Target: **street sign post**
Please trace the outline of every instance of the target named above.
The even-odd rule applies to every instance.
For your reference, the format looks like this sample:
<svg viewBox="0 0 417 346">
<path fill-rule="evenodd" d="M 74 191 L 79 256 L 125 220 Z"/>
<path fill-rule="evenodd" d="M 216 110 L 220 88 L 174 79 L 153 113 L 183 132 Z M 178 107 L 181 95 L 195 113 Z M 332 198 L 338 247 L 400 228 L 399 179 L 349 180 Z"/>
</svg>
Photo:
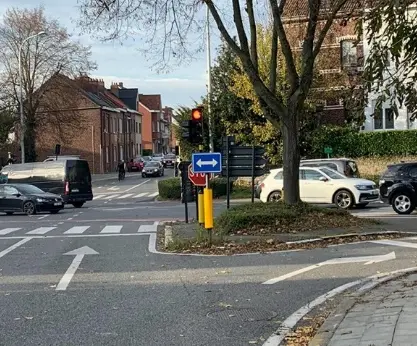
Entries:
<svg viewBox="0 0 417 346">
<path fill-rule="evenodd" d="M 330 158 L 330 156 L 333 152 L 333 149 L 330 147 L 325 147 L 324 149 L 324 153 L 327 154 L 328 158 Z"/>
<path fill-rule="evenodd" d="M 221 153 L 192 153 L 192 171 L 195 173 L 220 173 L 222 170 L 222 162 Z"/>
<path fill-rule="evenodd" d="M 206 174 L 202 173 L 194 173 L 192 167 L 191 163 L 188 167 L 188 177 L 191 182 L 196 186 L 205 186 L 206 184 Z"/>
</svg>

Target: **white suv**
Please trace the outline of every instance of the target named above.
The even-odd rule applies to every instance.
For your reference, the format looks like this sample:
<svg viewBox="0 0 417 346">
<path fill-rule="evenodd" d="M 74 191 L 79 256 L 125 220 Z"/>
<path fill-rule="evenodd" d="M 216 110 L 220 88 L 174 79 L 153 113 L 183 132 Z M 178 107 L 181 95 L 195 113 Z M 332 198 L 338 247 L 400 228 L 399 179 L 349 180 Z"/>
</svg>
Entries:
<svg viewBox="0 0 417 346">
<path fill-rule="evenodd" d="M 350 209 L 355 205 L 359 207 L 365 207 L 369 202 L 379 200 L 379 190 L 373 181 L 356 178 L 349 178 L 338 172 L 327 167 L 321 167 L 317 168 L 309 167 L 300 167 L 300 196 L 302 201 L 310 203 L 323 204 L 329 204 L 334 203 L 338 208 L 345 209 Z M 283 182 L 283 169 L 273 169 L 261 185 L 260 201 L 265 202 L 278 201 L 282 198 Z"/>
</svg>

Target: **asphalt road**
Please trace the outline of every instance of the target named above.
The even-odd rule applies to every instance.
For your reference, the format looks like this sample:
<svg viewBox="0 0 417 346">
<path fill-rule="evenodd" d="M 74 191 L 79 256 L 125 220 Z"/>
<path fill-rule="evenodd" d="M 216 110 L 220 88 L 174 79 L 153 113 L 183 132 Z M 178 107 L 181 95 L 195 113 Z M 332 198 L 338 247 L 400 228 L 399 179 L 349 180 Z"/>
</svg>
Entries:
<svg viewBox="0 0 417 346">
<path fill-rule="evenodd" d="M 120 182 L 111 180 L 94 183 L 94 194 L 108 196 L 96 199 L 80 209 L 67 208 L 57 215 L 42 214 L 31 217 L 17 215 L 0 217 L 0 338 L 0 346 L 63 345 L 67 346 L 100 345 L 129 345 L 242 346 L 256 341 L 259 346 L 277 329 L 281 322 L 301 307 L 321 295 L 343 284 L 378 273 L 416 266 L 417 256 L 417 241 L 389 242 L 352 244 L 312 250 L 241 256 L 184 256 L 155 253 L 152 249 L 158 221 L 183 218 L 184 206 L 175 202 L 155 202 L 156 179 L 145 180 L 139 174 Z M 371 213 L 388 215 L 393 221 L 399 218 L 387 207 L 381 205 L 354 212 L 363 215 Z M 328 262 L 324 265 L 310 266 L 343 257 L 346 263 Z M 220 201 L 215 204 L 218 212 L 225 208 L 225 202 Z M 407 222 L 415 224 L 414 216 L 400 219 Z M 386 256 L 380 257 L 348 260 L 362 256 Z M 274 278 L 276 283 L 263 284 Z"/>
</svg>

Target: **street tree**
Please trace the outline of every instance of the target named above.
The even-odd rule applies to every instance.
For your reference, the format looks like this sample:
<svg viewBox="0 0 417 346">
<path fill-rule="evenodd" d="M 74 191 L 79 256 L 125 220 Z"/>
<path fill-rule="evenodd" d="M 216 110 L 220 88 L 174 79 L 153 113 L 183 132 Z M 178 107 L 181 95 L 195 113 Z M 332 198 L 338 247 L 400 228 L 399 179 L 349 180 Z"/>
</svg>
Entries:
<svg viewBox="0 0 417 346">
<path fill-rule="evenodd" d="M 80 0 L 81 16 L 80 24 L 90 32 L 102 32 L 105 39 L 121 38 L 126 35 L 146 33 L 146 41 L 153 47 L 158 47 L 158 51 L 151 49 L 153 56 L 158 52 L 161 60 L 182 60 L 193 56 L 193 52 L 201 48 L 196 46 L 196 34 L 204 25 L 204 21 L 201 17 L 201 10 L 208 9 L 221 35 L 238 58 L 255 92 L 264 115 L 274 128 L 280 129 L 283 137 L 283 147 L 285 203 L 294 204 L 300 202 L 299 185 L 299 168 L 300 154 L 299 131 L 299 115 L 309 94 L 312 85 L 314 64 L 326 37 L 336 17 L 349 17 L 355 9 L 362 10 L 362 0 L 336 0 L 332 1 L 312 0 L 241 0 L 216 1 L 210 0 L 169 0 L 153 1 L 131 0 L 110 1 L 100 0 L 95 1 Z M 287 32 L 288 27 L 284 22 L 285 11 L 295 4 L 299 8 L 304 8 L 305 24 L 302 49 L 299 59 L 299 69 Z M 258 23 L 265 23 L 271 19 L 272 31 L 270 48 L 269 75 L 267 81 L 263 80 L 259 68 L 259 53 L 257 39 Z M 277 92 L 278 56 L 279 49 L 284 57 L 286 76 L 286 87 L 283 94 Z M 238 42 L 233 39 L 233 32 L 237 32 Z"/>
<path fill-rule="evenodd" d="M 21 9 L 13 8 L 6 11 L 0 24 L 0 83 L 2 87 L 0 91 L 0 103 L 15 105 L 17 114 L 20 102 L 19 67 L 19 50 L 21 55 L 23 99 L 25 126 L 20 132 L 24 137 L 26 161 L 36 161 L 36 135 L 42 132 L 43 128 L 47 126 L 56 134 L 64 134 L 67 126 L 76 127 L 81 125 L 78 113 L 73 109 L 77 108 L 76 101 L 72 95 L 74 88 L 68 84 L 66 79 L 52 78 L 62 74 L 70 77 L 93 70 L 96 66 L 91 60 L 91 50 L 72 38 L 65 28 L 60 25 L 58 21 L 46 17 L 43 7 L 32 9 Z M 46 33 L 46 37 L 37 36 L 31 39 L 26 39 L 43 31 Z M 65 84 L 59 81 L 65 79 Z"/>
</svg>

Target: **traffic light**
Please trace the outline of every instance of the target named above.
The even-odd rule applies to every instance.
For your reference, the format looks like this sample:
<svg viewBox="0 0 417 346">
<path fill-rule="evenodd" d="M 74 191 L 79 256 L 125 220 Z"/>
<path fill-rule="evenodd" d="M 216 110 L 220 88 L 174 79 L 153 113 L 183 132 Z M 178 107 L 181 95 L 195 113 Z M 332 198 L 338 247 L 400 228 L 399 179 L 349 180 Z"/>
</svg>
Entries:
<svg viewBox="0 0 417 346">
<path fill-rule="evenodd" d="M 202 107 L 192 108 L 191 115 L 190 128 L 189 135 L 190 133 L 189 139 L 191 143 L 196 144 L 201 144 L 203 141 L 203 109 Z"/>
</svg>

